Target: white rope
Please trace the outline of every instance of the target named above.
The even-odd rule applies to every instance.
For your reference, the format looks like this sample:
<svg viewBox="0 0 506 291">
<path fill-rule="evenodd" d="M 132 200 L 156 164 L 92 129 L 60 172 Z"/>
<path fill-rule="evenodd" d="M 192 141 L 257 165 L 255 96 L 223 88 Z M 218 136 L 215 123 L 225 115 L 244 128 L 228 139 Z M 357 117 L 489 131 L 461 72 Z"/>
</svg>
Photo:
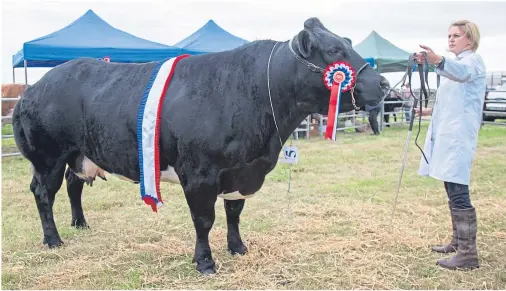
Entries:
<svg viewBox="0 0 506 291">
<path fill-rule="evenodd" d="M 269 99 L 273 116 L 274 121 L 278 135 L 281 147 L 282 149 L 283 147 L 283 143 L 280 135 L 279 130 L 276 119 L 275 114 L 273 107 L 270 85 L 270 64 L 273 52 L 278 43 L 279 42 L 276 42 L 273 47 L 270 54 L 268 61 L 267 72 L 267 79 L 268 91 Z M 288 209 L 287 209 L 290 216 L 291 216 L 291 205 L 289 197 L 291 188 L 291 178 L 292 166 L 293 165 L 289 164 L 289 174 L 288 181 L 287 198 L 288 202 L 287 203 Z M 292 145 L 293 139 L 290 142 L 290 146 Z M 291 39 L 290 42 L 291 44 Z"/>
<path fill-rule="evenodd" d="M 270 54 L 268 61 L 267 70 L 267 82 L 269 99 L 273 116 L 274 121 L 275 125 L 278 135 L 281 147 L 283 147 L 283 143 L 281 138 L 280 135 L 279 130 L 276 119 L 272 101 L 270 85 L 270 64 L 272 55 L 275 48 L 278 43 L 279 42 L 276 42 L 273 47 Z"/>
</svg>

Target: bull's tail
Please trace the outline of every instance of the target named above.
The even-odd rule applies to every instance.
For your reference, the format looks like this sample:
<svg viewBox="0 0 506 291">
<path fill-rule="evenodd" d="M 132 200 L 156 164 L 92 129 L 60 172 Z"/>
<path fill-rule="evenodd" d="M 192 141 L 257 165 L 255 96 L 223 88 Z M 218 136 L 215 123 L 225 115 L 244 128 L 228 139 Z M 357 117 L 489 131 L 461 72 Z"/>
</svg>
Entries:
<svg viewBox="0 0 506 291">
<path fill-rule="evenodd" d="M 16 104 L 13 110 L 11 120 L 13 129 L 13 133 L 16 145 L 21 154 L 26 157 L 26 155 L 30 149 L 29 142 L 25 133 L 25 129 L 23 125 L 22 118 L 22 103 L 20 99 Z"/>
</svg>

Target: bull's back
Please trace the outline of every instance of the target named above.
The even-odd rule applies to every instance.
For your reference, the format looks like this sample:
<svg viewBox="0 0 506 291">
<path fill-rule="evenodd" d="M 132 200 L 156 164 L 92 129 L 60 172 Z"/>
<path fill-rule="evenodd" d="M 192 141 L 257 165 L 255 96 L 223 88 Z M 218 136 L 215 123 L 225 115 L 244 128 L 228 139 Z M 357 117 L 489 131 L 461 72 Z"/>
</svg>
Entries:
<svg viewBox="0 0 506 291">
<path fill-rule="evenodd" d="M 121 154 L 126 154 L 125 144 L 135 142 L 135 134 L 138 105 L 145 87 L 151 76 L 155 63 L 139 64 L 128 64 L 110 63 L 88 58 L 83 58 L 70 61 L 54 68 L 50 71 L 38 82 L 29 88 L 22 99 L 18 114 L 26 131 L 34 135 L 42 135 L 65 148 L 74 151 L 78 151 L 94 160 L 102 160 L 104 164 L 111 162 L 113 169 Z M 35 146 L 46 147 L 45 143 Z"/>
</svg>

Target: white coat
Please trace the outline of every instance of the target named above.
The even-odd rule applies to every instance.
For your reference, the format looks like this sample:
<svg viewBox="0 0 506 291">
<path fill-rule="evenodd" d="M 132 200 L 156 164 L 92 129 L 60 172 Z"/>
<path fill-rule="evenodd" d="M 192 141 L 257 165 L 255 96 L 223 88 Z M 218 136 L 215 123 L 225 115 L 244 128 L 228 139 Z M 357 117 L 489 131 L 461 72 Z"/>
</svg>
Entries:
<svg viewBox="0 0 506 291">
<path fill-rule="evenodd" d="M 418 173 L 423 176 L 428 176 L 443 181 L 469 185 L 470 179 L 471 167 L 477 144 L 479 131 L 482 118 L 482 110 L 486 87 L 486 70 L 485 65 L 481 57 L 469 49 L 458 54 L 455 59 L 446 59 L 442 70 L 436 68 L 436 73 L 441 76 L 441 82 L 436 95 L 436 99 L 424 146 L 424 151 L 429 163 L 427 163 L 422 154 Z"/>
</svg>

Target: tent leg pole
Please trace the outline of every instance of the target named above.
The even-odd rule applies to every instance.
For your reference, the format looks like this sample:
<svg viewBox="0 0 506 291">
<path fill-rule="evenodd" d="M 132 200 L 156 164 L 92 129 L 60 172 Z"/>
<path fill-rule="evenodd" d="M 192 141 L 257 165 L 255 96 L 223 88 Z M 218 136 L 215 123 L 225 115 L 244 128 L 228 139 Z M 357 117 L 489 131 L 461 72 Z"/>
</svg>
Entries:
<svg viewBox="0 0 506 291">
<path fill-rule="evenodd" d="M 15 69 L 13 66 L 12 70 L 13 84 L 15 84 Z"/>
<path fill-rule="evenodd" d="M 28 84 L 27 79 L 27 60 L 24 60 L 24 64 L 25 76 L 25 85 L 26 85 Z"/>
</svg>

